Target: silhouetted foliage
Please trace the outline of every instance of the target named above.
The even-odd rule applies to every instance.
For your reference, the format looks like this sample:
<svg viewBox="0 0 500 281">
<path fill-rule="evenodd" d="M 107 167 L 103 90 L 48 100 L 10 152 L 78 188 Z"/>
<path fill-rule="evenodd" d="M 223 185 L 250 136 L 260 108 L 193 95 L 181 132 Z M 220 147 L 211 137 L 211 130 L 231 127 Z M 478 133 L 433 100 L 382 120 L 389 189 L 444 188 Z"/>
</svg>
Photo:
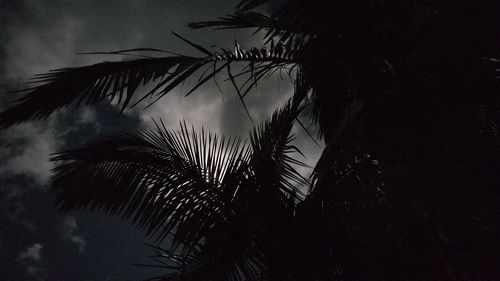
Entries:
<svg viewBox="0 0 500 281">
<path fill-rule="evenodd" d="M 420 0 L 280 1 L 281 6 L 267 15 L 255 10 L 271 0 L 241 0 L 234 15 L 190 25 L 194 28 L 252 28 L 265 33 L 265 46 L 245 50 L 237 42 L 233 51 L 225 50 L 215 53 L 180 37 L 203 54 L 202 58 L 174 55 L 59 70 L 39 77 L 40 85 L 30 89 L 18 104 L 0 114 L 0 123 L 3 127 L 28 120 L 44 118 L 63 106 L 115 99 L 124 109 L 147 99 L 156 100 L 205 67 L 193 90 L 225 70 L 242 101 L 257 82 L 278 70 L 287 70 L 296 85 L 293 100 L 275 113 L 271 119 L 252 131 L 249 145 L 205 133 L 197 134 L 184 127 L 178 134 L 158 126 L 158 131 L 105 138 L 81 148 L 61 153 L 54 159 L 62 161 L 56 169 L 53 188 L 64 210 L 90 206 L 133 218 L 138 226 L 163 236 L 173 233 L 171 249 L 155 248 L 158 254 L 155 259 L 176 272 L 154 279 L 163 280 L 500 280 L 500 147 L 498 129 L 500 118 L 500 50 L 499 46 L 500 2 L 491 0 L 475 1 Z M 296 149 L 291 145 L 290 129 L 302 107 L 309 104 L 313 108 L 311 117 L 316 121 L 326 146 L 310 180 L 309 192 L 302 197 L 295 186 L 306 182 L 293 168 L 292 164 L 301 164 L 289 154 Z M 141 97 L 133 97 L 139 84 L 157 81 L 155 88 Z M 244 61 L 245 69 L 232 74 L 230 64 Z M 117 53 L 135 53 L 144 51 L 167 52 L 148 49 L 135 49 Z"/>
</svg>

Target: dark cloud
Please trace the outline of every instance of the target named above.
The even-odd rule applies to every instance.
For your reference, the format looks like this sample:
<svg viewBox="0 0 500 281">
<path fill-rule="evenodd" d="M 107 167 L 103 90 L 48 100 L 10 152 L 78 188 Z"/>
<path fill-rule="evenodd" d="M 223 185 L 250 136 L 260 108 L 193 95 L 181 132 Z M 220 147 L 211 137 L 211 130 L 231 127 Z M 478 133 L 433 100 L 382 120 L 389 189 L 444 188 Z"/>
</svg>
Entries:
<svg viewBox="0 0 500 281">
<path fill-rule="evenodd" d="M 47 161 L 48 155 L 58 149 L 62 141 L 60 134 L 54 127 L 53 118 L 46 122 L 35 122 L 23 124 L 4 130 L 0 132 L 2 137 L 0 144 L 0 157 L 5 160 L 3 164 L 0 168 L 0 176 L 15 175 L 22 175 L 33 178 L 39 185 L 44 185 L 49 178 L 53 163 Z"/>
<path fill-rule="evenodd" d="M 86 241 L 82 235 L 78 234 L 78 227 L 75 216 L 67 215 L 64 220 L 63 226 L 62 227 L 63 237 L 73 243 L 77 248 L 79 252 L 83 252 L 83 249 L 84 251 L 86 245 Z"/>
<path fill-rule="evenodd" d="M 27 274 L 35 277 L 40 276 L 40 272 L 43 270 L 40 268 L 39 264 L 42 258 L 42 252 L 43 244 L 35 243 L 24 251 L 20 252 L 16 260 L 23 265 L 24 269 Z"/>
<path fill-rule="evenodd" d="M 52 163 L 48 161 L 51 153 L 65 148 L 77 146 L 96 135 L 113 130 L 126 131 L 140 128 L 140 119 L 135 115 L 118 116 L 118 111 L 110 105 L 102 105 L 92 109 L 88 108 L 79 111 L 66 110 L 44 122 L 34 122 L 20 125 L 1 132 L 1 152 L 4 162 L 0 167 L 1 178 L 0 201 L 0 223 L 2 230 L 0 237 L 3 246 L 0 267 L 0 275 L 9 280 L 31 280 L 35 277 L 45 280 L 102 280 L 113 273 L 122 280 L 136 280 L 150 276 L 151 272 L 144 271 L 130 266 L 134 257 L 139 260 L 149 254 L 149 250 L 143 247 L 144 237 L 126 223 L 114 218 L 109 218 L 103 214 L 93 215 L 90 220 L 87 213 L 83 212 L 67 215 L 59 214 L 53 205 L 53 201 L 46 187 Z M 23 258 L 27 248 L 42 244 L 43 250 L 39 247 L 44 259 L 37 260 Z M 120 247 L 111 247 L 110 240 L 119 242 Z M 128 262 L 116 257 L 127 256 Z M 89 244 L 88 239 L 99 240 Z M 16 266 L 7 266 L 14 262 Z"/>
</svg>

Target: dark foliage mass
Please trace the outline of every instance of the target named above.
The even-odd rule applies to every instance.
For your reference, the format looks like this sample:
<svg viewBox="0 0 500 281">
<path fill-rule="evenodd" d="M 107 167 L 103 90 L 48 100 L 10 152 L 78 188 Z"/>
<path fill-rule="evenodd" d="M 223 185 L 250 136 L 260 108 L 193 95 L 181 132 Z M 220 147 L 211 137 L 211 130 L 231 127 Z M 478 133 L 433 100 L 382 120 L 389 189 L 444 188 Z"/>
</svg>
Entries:
<svg viewBox="0 0 500 281">
<path fill-rule="evenodd" d="M 100 209 L 132 219 L 137 226 L 161 239 L 171 236 L 170 248 L 153 247 L 158 254 L 153 258 L 168 272 L 158 280 L 500 280 L 500 139 L 498 129 L 500 118 L 500 45 L 500 1 L 376 0 L 297 0 L 279 1 L 268 15 L 257 11 L 270 0 L 242 0 L 233 14 L 213 21 L 190 24 L 194 28 L 252 28 L 265 34 L 264 47 L 245 49 L 235 42 L 234 50 L 210 51 L 179 36 L 203 56 L 193 57 L 152 49 L 124 50 L 117 54 L 153 53 L 167 55 L 57 70 L 37 77 L 37 86 L 26 90 L 19 102 L 0 114 L 0 124 L 4 127 L 29 120 L 44 118 L 61 107 L 115 100 L 124 109 L 145 101 L 154 102 L 194 75 L 198 75 L 192 90 L 225 72 L 242 102 L 259 81 L 277 72 L 286 71 L 294 81 L 295 91 L 290 101 L 252 131 L 248 142 L 204 132 L 196 133 L 183 124 L 179 132 L 168 131 L 160 123 L 156 131 L 105 137 L 80 148 L 59 153 L 52 188 L 62 210 L 85 208 Z M 294 122 L 305 106 L 309 106 L 326 146 L 311 178 L 306 180 L 295 170 L 297 149 L 293 145 L 291 131 Z M 137 92 L 139 85 L 154 82 L 152 90 Z M 234 63 L 245 64 L 236 72 L 230 69 Z M 308 186 L 308 194 L 302 194 L 298 186 Z"/>
</svg>

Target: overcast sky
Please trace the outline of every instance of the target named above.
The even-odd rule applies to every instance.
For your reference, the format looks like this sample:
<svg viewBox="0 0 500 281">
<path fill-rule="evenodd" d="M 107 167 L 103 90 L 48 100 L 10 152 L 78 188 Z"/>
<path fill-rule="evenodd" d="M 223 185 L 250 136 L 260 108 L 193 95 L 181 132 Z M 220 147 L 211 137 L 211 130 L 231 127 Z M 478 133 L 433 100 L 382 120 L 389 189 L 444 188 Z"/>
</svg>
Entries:
<svg viewBox="0 0 500 281">
<path fill-rule="evenodd" d="M 0 132 L 0 202 L 0 280 L 93 281 L 110 280 L 138 280 L 157 275 L 162 271 L 133 267 L 130 263 L 149 263 L 147 256 L 153 253 L 143 243 L 147 238 L 119 218 L 94 212 L 78 212 L 60 215 L 53 206 L 52 197 L 47 191 L 52 165 L 48 160 L 51 154 L 65 148 L 73 147 L 96 135 L 118 130 L 134 130 L 151 126 L 151 118 L 161 118 L 170 127 L 176 129 L 179 120 L 184 119 L 189 123 L 227 134 L 245 135 L 252 125 L 229 83 L 223 84 L 224 77 L 220 77 L 224 95 L 219 94 L 214 85 L 207 85 L 186 99 L 181 97 L 190 87 L 177 89 L 160 102 L 146 110 L 139 108 L 119 116 L 113 106 L 105 104 L 76 111 L 62 111 L 45 121 L 25 123 Z M 196 52 L 170 34 L 171 29 L 207 47 L 230 46 L 235 38 L 244 46 L 259 46 L 259 38 L 250 38 L 250 31 L 235 31 L 189 30 L 186 26 L 189 22 L 211 19 L 229 14 L 237 1 L 221 0 L 140 0 L 132 1 L 104 0 L 22 0 L 0 0 L 0 109 L 5 107 L 10 98 L 4 93 L 24 86 L 20 84 L 32 75 L 61 67 L 83 65 L 116 58 L 74 54 L 87 51 L 109 51 L 141 47 L 160 48 L 187 54 Z M 247 100 L 251 115 L 257 122 L 267 116 L 290 95 L 292 87 L 287 80 L 271 79 L 250 96 Z M 312 164 L 319 150 L 305 135 L 303 131 L 297 130 L 300 147 L 309 157 L 305 161 Z"/>
</svg>

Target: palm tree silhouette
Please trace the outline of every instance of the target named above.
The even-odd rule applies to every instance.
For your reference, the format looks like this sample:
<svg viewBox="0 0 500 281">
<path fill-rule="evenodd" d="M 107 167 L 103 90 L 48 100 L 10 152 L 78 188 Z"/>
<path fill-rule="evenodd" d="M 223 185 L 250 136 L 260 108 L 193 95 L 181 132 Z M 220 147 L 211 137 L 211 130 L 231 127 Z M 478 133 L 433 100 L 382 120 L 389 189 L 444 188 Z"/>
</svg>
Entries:
<svg viewBox="0 0 500 281">
<path fill-rule="evenodd" d="M 265 33 L 264 47 L 245 49 L 235 42 L 234 50 L 210 51 L 182 37 L 177 36 L 202 53 L 202 57 L 183 56 L 156 49 L 137 49 L 112 52 L 107 54 L 134 54 L 145 52 L 168 55 L 57 70 L 37 77 L 38 85 L 27 90 L 18 103 L 0 114 L 0 124 L 4 127 L 29 120 L 44 118 L 62 107 L 115 100 L 123 110 L 141 103 L 157 101 L 196 73 L 202 73 L 187 95 L 222 72 L 226 72 L 242 102 L 259 81 L 278 71 L 287 71 L 295 83 L 294 99 L 274 114 L 270 121 L 252 131 L 250 148 L 233 140 L 222 141 L 209 134 L 191 132 L 184 126 L 180 133 L 173 133 L 159 126 L 156 132 L 114 137 L 100 140 L 83 148 L 64 152 L 54 159 L 62 161 L 56 170 L 53 188 L 64 210 L 89 206 L 130 217 L 148 232 L 160 232 L 160 239 L 173 232 L 174 240 L 170 250 L 157 248 L 159 261 L 168 260 L 166 267 L 173 267 L 177 273 L 161 277 L 168 280 L 498 280 L 500 267 L 500 151 L 498 125 L 500 119 L 498 38 L 500 3 L 492 0 L 432 1 L 355 0 L 351 1 L 299 0 L 277 1 L 281 6 L 269 15 L 256 11 L 269 0 L 241 0 L 235 14 L 212 21 L 190 24 L 194 28 L 254 28 Z M 291 125 L 305 105 L 310 105 L 326 146 L 314 170 L 307 195 L 300 197 L 295 184 L 304 181 L 289 164 L 301 164 L 288 154 L 294 148 L 288 143 Z M 140 94 L 138 86 L 152 82 L 156 83 L 150 91 Z M 244 63 L 246 67 L 236 73 L 230 67 L 235 63 Z"/>
<path fill-rule="evenodd" d="M 240 276 L 254 279 L 275 270 L 265 261 L 283 256 L 279 238 L 291 234 L 297 203 L 303 201 L 303 195 L 296 186 L 308 182 L 293 168 L 292 164 L 302 164 L 289 155 L 298 150 L 290 144 L 293 137 L 290 133 L 295 119 L 300 110 L 299 105 L 289 101 L 268 120 L 252 130 L 249 144 L 237 138 L 218 136 L 209 132 L 196 133 L 181 122 L 181 131 L 168 131 L 161 122 L 155 131 L 103 137 L 81 148 L 65 151 L 54 157 L 53 161 L 64 161 L 55 170 L 52 189 L 62 210 L 71 210 L 83 208 L 101 209 L 130 219 L 148 234 L 155 234 L 160 241 L 168 236 L 171 247 L 167 250 L 156 247 L 165 267 L 176 270 L 160 278 L 163 280 L 207 280 L 234 279 Z"/>
</svg>

